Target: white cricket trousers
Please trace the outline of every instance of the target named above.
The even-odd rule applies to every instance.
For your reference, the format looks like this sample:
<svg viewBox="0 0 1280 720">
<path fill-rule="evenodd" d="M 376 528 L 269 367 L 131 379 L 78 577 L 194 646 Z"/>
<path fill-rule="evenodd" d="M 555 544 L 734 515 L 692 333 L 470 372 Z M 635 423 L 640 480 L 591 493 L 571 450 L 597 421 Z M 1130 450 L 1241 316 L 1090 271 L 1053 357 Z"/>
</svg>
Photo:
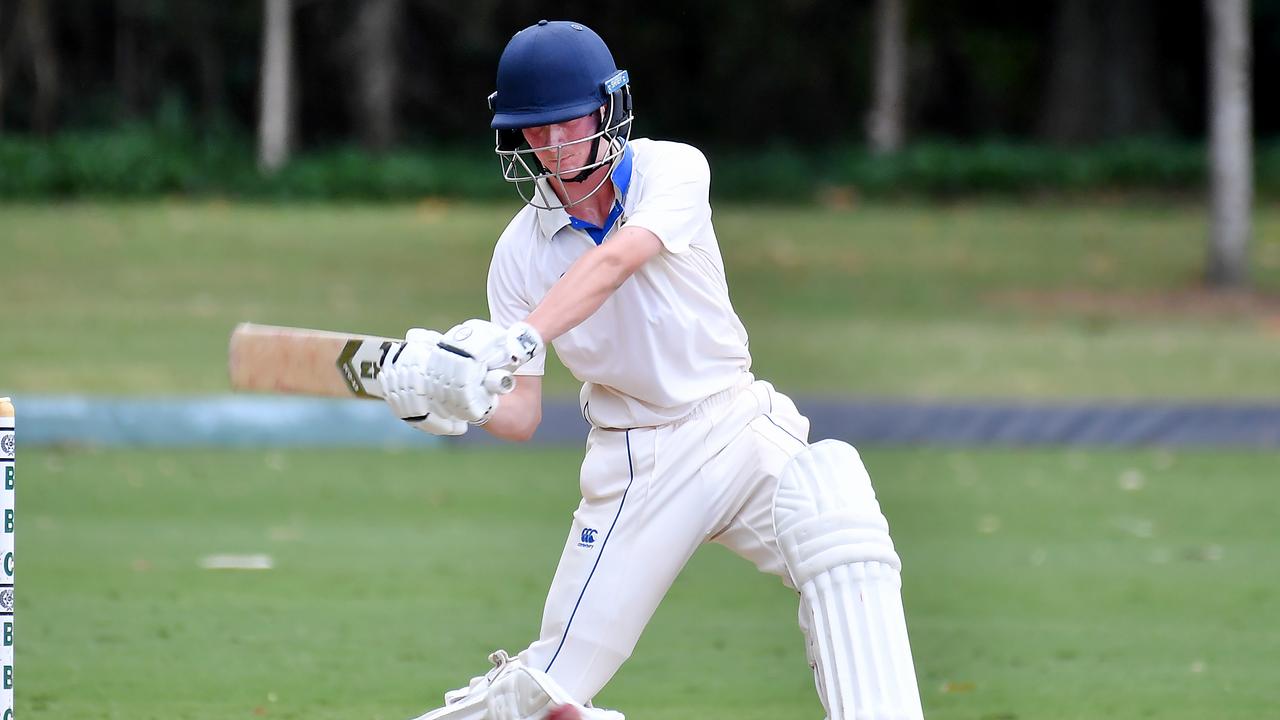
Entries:
<svg viewBox="0 0 1280 720">
<path fill-rule="evenodd" d="M 629 656 L 654 611 L 694 551 L 704 542 L 719 542 L 791 586 L 775 536 L 772 513 L 777 478 L 788 460 L 806 446 L 809 424 L 789 398 L 775 391 L 769 383 L 745 378 L 743 385 L 709 398 L 688 417 L 668 425 L 627 430 L 591 429 L 580 478 L 582 496 L 545 604 L 540 637 L 520 655 L 525 662 L 548 673 L 577 701 L 588 704 Z"/>
</svg>

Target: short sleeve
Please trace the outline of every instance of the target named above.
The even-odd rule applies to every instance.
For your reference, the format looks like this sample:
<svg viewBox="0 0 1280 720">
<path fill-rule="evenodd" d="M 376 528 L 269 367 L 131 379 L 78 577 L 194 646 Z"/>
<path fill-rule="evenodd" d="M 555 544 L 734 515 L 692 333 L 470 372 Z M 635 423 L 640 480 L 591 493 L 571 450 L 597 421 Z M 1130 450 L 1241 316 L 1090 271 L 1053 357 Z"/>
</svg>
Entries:
<svg viewBox="0 0 1280 720">
<path fill-rule="evenodd" d="M 687 251 L 702 227 L 709 221 L 711 213 L 709 202 L 710 168 L 701 151 L 689 145 L 674 144 L 648 168 L 643 181 L 642 194 L 627 220 L 627 226 L 637 226 L 647 229 L 658 237 L 667 251 L 677 254 Z"/>
<path fill-rule="evenodd" d="M 491 322 L 506 327 L 525 319 L 534 308 L 525 291 L 526 285 L 521 270 L 522 264 L 517 260 L 514 244 L 503 238 L 497 243 L 488 274 L 487 291 Z M 545 371 L 545 353 L 522 365 L 514 374 L 541 376 Z"/>
</svg>

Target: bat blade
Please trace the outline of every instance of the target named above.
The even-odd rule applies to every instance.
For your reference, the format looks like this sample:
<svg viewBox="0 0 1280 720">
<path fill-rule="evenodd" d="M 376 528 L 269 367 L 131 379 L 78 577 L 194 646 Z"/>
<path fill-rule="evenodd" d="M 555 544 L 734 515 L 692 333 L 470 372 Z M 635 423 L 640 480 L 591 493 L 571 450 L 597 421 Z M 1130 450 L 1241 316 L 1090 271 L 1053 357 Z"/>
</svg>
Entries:
<svg viewBox="0 0 1280 720">
<path fill-rule="evenodd" d="M 236 390 L 334 397 L 382 398 L 382 392 L 377 379 L 383 355 L 400 341 L 382 337 L 247 323 L 240 323 L 232 333 L 229 351 L 230 386 Z"/>
</svg>

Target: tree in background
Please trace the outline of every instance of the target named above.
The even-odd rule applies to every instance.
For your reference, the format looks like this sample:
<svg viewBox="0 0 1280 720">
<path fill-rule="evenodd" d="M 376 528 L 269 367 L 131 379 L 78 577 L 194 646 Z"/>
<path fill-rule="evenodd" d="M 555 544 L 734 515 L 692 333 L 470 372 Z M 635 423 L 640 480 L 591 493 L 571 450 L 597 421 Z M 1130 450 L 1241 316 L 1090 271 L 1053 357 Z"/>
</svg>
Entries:
<svg viewBox="0 0 1280 720">
<path fill-rule="evenodd" d="M 0 131 L 4 130 L 4 110 L 8 76 L 8 70 L 11 65 L 8 55 L 8 49 L 12 47 L 14 43 L 5 39 L 12 34 L 7 9 L 7 3 L 0 1 Z"/>
<path fill-rule="evenodd" d="M 1251 101 L 1249 0 L 1206 0 L 1209 38 L 1209 75 L 1211 98 L 1209 106 L 1210 143 L 1210 244 L 1207 278 L 1215 287 L 1241 287 L 1248 281 L 1247 249 L 1251 228 L 1251 211 L 1253 196 Z"/>
<path fill-rule="evenodd" d="M 1105 41 L 1100 88 L 1104 99 L 1105 112 L 1101 119 L 1101 136 L 1110 139 L 1138 135 L 1149 135 L 1164 131 L 1164 112 L 1157 90 L 1159 86 L 1156 68 L 1155 44 L 1159 39 L 1156 35 L 1154 19 L 1162 12 L 1168 12 L 1167 6 L 1147 0 L 1113 1 L 1106 3 L 1101 30 Z"/>
<path fill-rule="evenodd" d="M 366 0 L 358 5 L 354 24 L 347 42 L 355 59 L 356 79 L 356 91 L 348 96 L 353 108 L 357 134 L 365 148 L 382 151 L 389 149 L 398 137 L 397 107 L 400 75 L 398 31 L 402 20 L 402 0 Z"/>
<path fill-rule="evenodd" d="M 199 111 L 203 125 L 208 128 L 221 121 L 225 102 L 225 80 L 226 66 L 222 46 L 218 37 L 220 13 L 205 0 L 183 0 L 180 33 L 194 60 L 198 82 Z"/>
<path fill-rule="evenodd" d="M 264 16 L 260 90 L 259 143 L 259 167 L 265 172 L 275 172 L 287 162 L 292 150 L 294 130 L 293 65 L 292 0 L 264 0 Z"/>
<path fill-rule="evenodd" d="M 868 122 L 868 139 L 872 152 L 878 154 L 893 153 L 902 148 L 905 137 L 906 87 L 907 73 L 906 0 L 876 0 L 874 12 L 875 53 L 873 67 L 873 96 Z"/>
<path fill-rule="evenodd" d="M 58 47 L 52 37 L 49 7 L 46 0 L 20 0 L 16 7 L 13 32 L 9 33 L 9 41 L 0 47 L 0 110 L 3 110 L 4 89 L 8 87 L 7 77 L 23 65 L 30 71 L 33 87 L 33 97 L 30 107 L 30 128 L 40 134 L 49 134 L 55 129 L 58 119 L 60 92 L 60 68 Z"/>
<path fill-rule="evenodd" d="M 1205 0 L 1056 0 L 1045 2 L 954 3 L 943 0 L 867 0 L 843 3 L 808 0 L 741 0 L 730 7 L 714 3 L 655 4 L 639 16 L 625 4 L 538 0 L 292 0 L 289 63 L 306 70 L 280 76 L 287 82 L 289 148 L 332 146 L 358 140 L 364 145 L 481 143 L 496 59 L 511 31 L 543 17 L 582 17 L 613 41 L 618 59 L 632 70 L 644 134 L 690 140 L 719 153 L 753 146 L 800 155 L 861 143 L 894 148 L 894 136 L 959 143 L 998 139 L 1018 142 L 1048 139 L 1070 145 L 1155 135 L 1183 144 L 1207 137 Z M 201 0 L 0 0 L 0 107 L 6 132 L 46 129 L 109 130 L 121 122 L 199 132 L 215 126 L 227 138 L 253 139 L 263 118 L 266 1 L 226 3 Z M 1280 61 L 1280 0 L 1252 0 L 1255 63 L 1262 68 Z M 1260 91 L 1252 102 L 1252 123 L 1260 136 L 1280 134 L 1280 99 Z M 651 95 L 647 78 L 680 77 Z M 829 120 L 814 123 L 805 107 L 820 107 Z M 894 119 L 897 103 L 906 105 L 900 122 Z M 33 62 L 33 47 L 50 59 Z"/>
<path fill-rule="evenodd" d="M 1040 122 L 1040 135 L 1046 139 L 1059 144 L 1074 144 L 1160 131 L 1163 118 L 1157 91 L 1153 20 L 1163 9 L 1147 0 L 1058 0 L 1052 27 L 1047 85 Z"/>
<path fill-rule="evenodd" d="M 142 47 L 141 28 L 144 8 L 140 7 L 136 0 L 118 0 L 115 5 L 114 50 L 114 76 L 117 99 L 116 109 L 119 117 L 126 120 L 140 118 L 144 113 L 147 105 L 144 86 L 149 84 L 142 75 L 157 64 L 144 57 L 145 51 Z"/>
</svg>

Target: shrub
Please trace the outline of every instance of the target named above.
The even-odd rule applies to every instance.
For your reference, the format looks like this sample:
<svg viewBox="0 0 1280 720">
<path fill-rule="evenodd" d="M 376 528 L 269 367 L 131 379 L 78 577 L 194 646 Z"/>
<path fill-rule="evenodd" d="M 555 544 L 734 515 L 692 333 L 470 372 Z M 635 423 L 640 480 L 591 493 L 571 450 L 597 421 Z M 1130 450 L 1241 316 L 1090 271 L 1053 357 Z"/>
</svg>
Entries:
<svg viewBox="0 0 1280 720">
<path fill-rule="evenodd" d="M 303 152 L 279 173 L 266 177 L 257 171 L 252 140 L 227 132 L 198 136 L 169 124 L 127 126 L 107 131 L 71 131 L 47 139 L 28 136 L 0 135 L 0 198 L 118 197 L 135 198 L 176 195 L 280 199 L 389 201 L 426 197 L 507 198 L 512 192 L 498 176 L 498 163 L 487 148 L 408 146 L 383 154 L 370 154 L 349 145 Z M 713 166 L 713 193 L 717 199 L 808 203 L 832 188 L 859 195 L 944 197 L 977 195 L 1082 194 L 1122 191 L 1186 193 L 1203 190 L 1207 171 L 1203 145 L 1167 140 L 1139 139 L 1085 148 L 1065 149 L 995 140 L 972 144 L 938 141 L 922 141 L 892 156 L 874 157 L 861 147 L 802 149 L 778 143 L 760 151 L 731 148 L 708 152 Z M 1263 197 L 1280 195 L 1280 141 L 1260 143 L 1255 154 L 1258 194 Z"/>
</svg>

